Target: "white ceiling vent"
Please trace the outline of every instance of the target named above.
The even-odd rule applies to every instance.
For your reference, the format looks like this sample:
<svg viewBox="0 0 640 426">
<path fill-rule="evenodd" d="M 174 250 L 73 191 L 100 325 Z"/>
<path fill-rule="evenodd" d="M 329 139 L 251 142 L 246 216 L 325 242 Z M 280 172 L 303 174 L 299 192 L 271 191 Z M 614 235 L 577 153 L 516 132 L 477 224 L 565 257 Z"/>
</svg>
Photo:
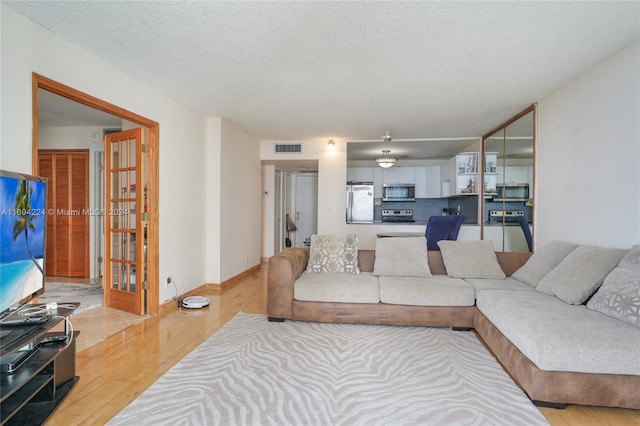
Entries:
<svg viewBox="0 0 640 426">
<path fill-rule="evenodd" d="M 274 152 L 277 153 L 302 153 L 302 145 L 301 143 L 291 144 L 285 144 L 277 143 L 275 144 L 274 145 Z"/>
</svg>

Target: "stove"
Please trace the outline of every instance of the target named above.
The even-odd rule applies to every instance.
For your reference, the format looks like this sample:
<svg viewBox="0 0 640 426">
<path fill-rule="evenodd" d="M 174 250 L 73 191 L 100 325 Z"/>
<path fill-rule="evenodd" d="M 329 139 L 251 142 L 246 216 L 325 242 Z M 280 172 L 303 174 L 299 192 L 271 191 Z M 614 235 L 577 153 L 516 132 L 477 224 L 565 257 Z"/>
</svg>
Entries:
<svg viewBox="0 0 640 426">
<path fill-rule="evenodd" d="M 512 223 L 516 223 L 519 216 L 525 216 L 525 212 L 522 210 L 489 210 L 489 222 L 497 222 Z"/>
<path fill-rule="evenodd" d="M 381 211 L 382 217 L 382 222 L 415 222 L 413 219 L 413 210 L 409 209 L 384 209 Z"/>
</svg>

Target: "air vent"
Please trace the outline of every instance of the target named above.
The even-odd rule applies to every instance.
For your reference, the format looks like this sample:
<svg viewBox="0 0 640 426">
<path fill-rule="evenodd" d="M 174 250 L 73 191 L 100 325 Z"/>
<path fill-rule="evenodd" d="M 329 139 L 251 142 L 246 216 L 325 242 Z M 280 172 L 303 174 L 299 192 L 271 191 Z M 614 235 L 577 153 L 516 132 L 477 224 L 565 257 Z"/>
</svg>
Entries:
<svg viewBox="0 0 640 426">
<path fill-rule="evenodd" d="M 274 152 L 277 153 L 302 153 L 302 144 L 297 143 L 299 144 L 275 144 L 274 147 Z"/>
</svg>

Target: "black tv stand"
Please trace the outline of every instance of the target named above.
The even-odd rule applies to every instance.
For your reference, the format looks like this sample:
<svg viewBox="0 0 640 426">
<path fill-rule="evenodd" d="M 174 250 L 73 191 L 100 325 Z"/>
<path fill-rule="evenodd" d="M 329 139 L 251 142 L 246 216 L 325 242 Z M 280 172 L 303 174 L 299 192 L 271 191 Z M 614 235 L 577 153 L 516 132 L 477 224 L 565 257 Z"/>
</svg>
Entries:
<svg viewBox="0 0 640 426">
<path fill-rule="evenodd" d="M 13 363 L 16 367 L 12 374 L 4 373 L 0 374 L 0 425 L 25 424 L 42 424 L 54 411 L 78 380 L 75 374 L 75 350 L 76 338 L 79 332 L 74 332 L 69 343 L 63 340 L 40 345 L 41 338 L 64 334 L 59 332 L 53 333 L 49 331 L 75 310 L 58 307 L 54 317 L 45 323 L 29 326 L 3 328 L 0 343 L 0 361 L 2 365 Z M 77 308 L 80 303 L 71 303 Z M 65 321 L 64 335 L 67 330 Z M 19 367 L 17 359 L 21 361 Z"/>
<path fill-rule="evenodd" d="M 0 374 L 13 374 L 33 355 L 41 348 L 39 343 L 32 342 L 25 349 L 17 351 L 10 355 L 2 359 L 2 361 L 0 364 Z"/>
</svg>

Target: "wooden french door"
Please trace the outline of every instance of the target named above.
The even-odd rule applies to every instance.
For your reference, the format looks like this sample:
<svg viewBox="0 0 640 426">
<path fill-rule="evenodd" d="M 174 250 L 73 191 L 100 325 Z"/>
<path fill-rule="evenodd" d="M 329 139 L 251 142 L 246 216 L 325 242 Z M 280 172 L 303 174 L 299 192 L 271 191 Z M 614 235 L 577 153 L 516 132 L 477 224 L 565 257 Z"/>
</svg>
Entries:
<svg viewBox="0 0 640 426">
<path fill-rule="evenodd" d="M 139 128 L 105 135 L 105 248 L 106 258 L 104 288 L 106 305 L 118 309 L 140 315 L 146 314 L 147 273 L 146 268 L 146 178 L 143 130 Z"/>
<path fill-rule="evenodd" d="M 46 222 L 47 230 L 46 262 L 45 269 L 47 275 L 56 276 L 89 278 L 89 216 L 89 150 L 44 150 L 38 150 L 38 175 L 48 178 L 47 193 L 47 206 L 48 210 Z"/>
</svg>

